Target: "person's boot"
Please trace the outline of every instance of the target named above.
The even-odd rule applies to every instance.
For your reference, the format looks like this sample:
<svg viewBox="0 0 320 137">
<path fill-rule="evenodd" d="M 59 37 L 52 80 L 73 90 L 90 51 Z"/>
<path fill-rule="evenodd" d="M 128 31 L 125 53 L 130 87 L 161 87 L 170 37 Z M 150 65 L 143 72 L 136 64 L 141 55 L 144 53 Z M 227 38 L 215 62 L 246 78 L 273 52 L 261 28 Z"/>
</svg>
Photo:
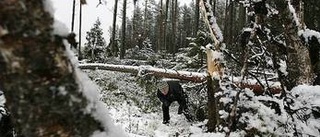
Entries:
<svg viewBox="0 0 320 137">
<path fill-rule="evenodd" d="M 179 115 L 182 114 L 183 111 L 180 109 L 178 109 L 178 113 Z"/>
<path fill-rule="evenodd" d="M 165 120 L 161 123 L 165 124 L 169 124 L 169 121 L 167 120 Z"/>
<path fill-rule="evenodd" d="M 178 113 L 179 115 L 183 113 L 183 110 L 181 106 L 179 106 L 178 111 Z"/>
</svg>

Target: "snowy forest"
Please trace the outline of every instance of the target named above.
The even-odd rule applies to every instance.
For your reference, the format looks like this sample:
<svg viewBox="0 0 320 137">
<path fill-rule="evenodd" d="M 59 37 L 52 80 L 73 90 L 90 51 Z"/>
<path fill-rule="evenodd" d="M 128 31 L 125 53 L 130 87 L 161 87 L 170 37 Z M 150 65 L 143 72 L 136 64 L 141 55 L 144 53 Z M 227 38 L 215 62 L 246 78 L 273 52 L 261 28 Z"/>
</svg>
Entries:
<svg viewBox="0 0 320 137">
<path fill-rule="evenodd" d="M 192 0 L 189 4 L 179 0 L 113 0 L 113 8 L 112 25 L 108 28 L 102 25 L 101 19 L 97 18 L 88 32 L 81 34 L 82 8 L 89 0 L 72 0 L 72 22 L 65 24 L 55 19 L 53 6 L 54 0 L 0 0 L 0 137 L 169 137 L 226 137 L 280 136 L 315 137 L 320 136 L 320 16 L 320 1 L 314 0 Z M 180 114 L 181 100 L 175 100 L 169 104 L 169 121 L 165 121 L 164 101 L 159 97 L 159 92 L 165 94 L 160 83 L 179 82 L 183 93 L 187 110 Z M 97 7 L 107 4 L 110 0 L 94 0 Z M 133 6 L 132 16 L 128 15 L 128 4 Z M 110 38 L 103 37 L 104 30 L 108 30 Z M 79 23 L 79 32 L 76 32 L 75 23 Z M 81 36 L 85 36 L 85 43 L 81 42 Z M 76 6 L 81 11 L 75 15 Z M 74 21 L 79 17 L 80 22 Z"/>
</svg>

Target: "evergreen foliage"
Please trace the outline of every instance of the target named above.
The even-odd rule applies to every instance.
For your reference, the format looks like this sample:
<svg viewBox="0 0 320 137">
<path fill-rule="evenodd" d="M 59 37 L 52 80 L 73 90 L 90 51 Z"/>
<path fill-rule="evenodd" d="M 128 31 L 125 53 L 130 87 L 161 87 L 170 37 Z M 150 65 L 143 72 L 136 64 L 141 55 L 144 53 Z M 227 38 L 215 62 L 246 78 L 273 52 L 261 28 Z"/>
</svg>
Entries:
<svg viewBox="0 0 320 137">
<path fill-rule="evenodd" d="M 106 48 L 106 42 L 103 36 L 102 37 L 103 33 L 101 26 L 100 28 L 101 23 L 99 19 L 97 19 L 92 28 L 87 33 L 86 38 L 87 42 L 85 44 L 84 53 L 83 51 L 84 57 L 84 58 L 88 59 L 89 62 L 103 62 L 106 57 L 106 52 L 105 54 Z"/>
</svg>

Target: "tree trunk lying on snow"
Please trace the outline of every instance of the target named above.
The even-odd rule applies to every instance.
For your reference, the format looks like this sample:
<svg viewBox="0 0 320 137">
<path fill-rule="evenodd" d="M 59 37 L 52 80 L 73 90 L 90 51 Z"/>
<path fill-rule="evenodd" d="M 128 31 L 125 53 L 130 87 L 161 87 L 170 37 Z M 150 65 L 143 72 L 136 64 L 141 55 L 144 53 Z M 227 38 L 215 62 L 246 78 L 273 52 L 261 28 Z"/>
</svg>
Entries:
<svg viewBox="0 0 320 137">
<path fill-rule="evenodd" d="M 22 1 L 10 0 L 0 0 L 0 85 L 7 101 L 6 104 L 11 114 L 14 126 L 19 136 L 30 137 L 37 137 L 56 136 L 71 137 L 80 136 L 87 137 L 91 135 L 96 131 L 106 131 L 103 124 L 94 117 L 91 112 L 96 110 L 89 110 L 88 104 L 91 103 L 83 94 L 76 78 L 74 69 L 65 53 L 66 49 L 62 41 L 62 37 L 52 35 L 52 28 L 53 20 L 50 14 L 44 10 L 44 1 L 38 0 L 27 0 Z"/>
<path fill-rule="evenodd" d="M 179 79 L 188 81 L 199 82 L 204 82 L 206 79 L 207 74 L 205 73 L 192 72 L 184 71 L 179 71 L 168 69 L 155 68 L 150 66 L 129 66 L 121 65 L 105 64 L 94 63 L 90 64 L 81 64 L 80 63 L 79 68 L 84 69 L 98 69 L 123 72 L 130 73 L 132 73 L 140 75 L 154 75 L 154 76 L 170 78 Z"/>
<path fill-rule="evenodd" d="M 94 63 L 90 63 L 88 64 L 80 64 L 79 67 L 81 69 L 89 69 L 93 70 L 97 69 L 104 70 L 115 71 L 129 73 L 140 75 L 151 75 L 159 77 L 171 78 L 194 82 L 198 83 L 206 81 L 208 77 L 207 73 L 192 72 L 186 71 L 180 71 L 169 69 L 156 68 L 151 66 L 138 66 L 118 65 L 108 64 Z M 259 84 L 251 83 L 240 83 L 240 81 L 234 81 L 234 84 L 243 89 L 246 88 L 250 89 L 257 94 L 263 94 L 264 90 Z M 280 93 L 281 89 L 279 86 L 272 86 L 270 87 L 271 93 L 276 94 Z"/>
</svg>

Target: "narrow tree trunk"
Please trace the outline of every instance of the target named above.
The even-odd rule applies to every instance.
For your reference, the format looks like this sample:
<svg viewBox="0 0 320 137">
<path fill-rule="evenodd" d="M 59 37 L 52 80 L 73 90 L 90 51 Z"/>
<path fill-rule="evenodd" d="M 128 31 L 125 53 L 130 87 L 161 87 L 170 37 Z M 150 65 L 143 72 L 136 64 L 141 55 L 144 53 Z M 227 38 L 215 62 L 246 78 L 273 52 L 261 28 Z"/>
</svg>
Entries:
<svg viewBox="0 0 320 137">
<path fill-rule="evenodd" d="M 0 1 L 0 26 L 6 26 L 6 34 L 0 29 L 0 84 L 6 99 L 6 104 L 12 116 L 13 123 L 19 137 L 44 137 L 48 136 L 73 137 L 79 136 L 84 137 L 92 136 L 94 132 L 100 133 L 104 131 L 109 132 L 114 132 L 110 130 L 106 131 L 105 125 L 95 119 L 91 113 L 98 108 L 88 107 L 92 100 L 88 100 L 83 94 L 76 77 L 75 70 L 66 54 L 66 48 L 63 43 L 62 36 L 52 35 L 52 28 L 53 20 L 50 14 L 43 9 L 43 1 L 35 0 L 30 0 L 26 1 Z"/>
<path fill-rule="evenodd" d="M 178 52 L 178 50 L 180 46 L 180 45 L 177 44 L 177 37 L 178 39 L 177 34 L 178 36 L 177 22 L 179 25 L 178 21 L 179 23 L 178 13 L 179 15 L 178 10 L 179 6 L 178 4 L 178 0 L 175 0 L 175 5 L 174 20 L 174 28 L 173 26 L 174 34 L 174 41 L 173 39 L 174 47 L 174 53 Z"/>
<path fill-rule="evenodd" d="M 80 2 L 80 7 L 79 22 L 79 43 L 78 47 L 79 45 L 78 50 L 78 60 L 82 60 L 81 47 L 82 46 L 81 43 L 82 45 L 81 38 L 82 34 L 81 36 L 82 26 L 82 5 Z"/>
<path fill-rule="evenodd" d="M 117 54 L 116 52 L 118 51 L 117 47 L 118 49 L 117 44 L 115 39 L 116 35 L 116 26 L 117 14 L 118 0 L 115 0 L 114 8 L 113 17 L 112 33 L 111 39 L 110 43 L 111 41 L 111 52 L 112 56 L 116 56 Z"/>
<path fill-rule="evenodd" d="M 161 48 L 163 45 L 163 0 L 160 0 L 160 11 L 159 15 L 160 14 L 158 23 L 159 27 L 159 36 L 158 40 L 157 51 L 161 50 Z"/>
<path fill-rule="evenodd" d="M 173 56 L 175 56 L 175 52 L 176 53 L 178 48 L 176 42 L 176 30 L 177 14 L 177 0 L 172 0 L 172 23 L 171 21 L 172 25 L 172 44 L 171 44 Z"/>
<path fill-rule="evenodd" d="M 242 28 L 246 25 L 247 18 L 246 15 L 247 17 L 246 12 L 246 7 L 245 9 L 244 5 L 240 5 L 239 10 L 239 21 L 238 25 L 237 32 L 240 32 Z"/>
<path fill-rule="evenodd" d="M 234 24 L 235 26 L 234 21 L 234 17 L 235 19 L 234 12 L 235 8 L 234 1 L 232 0 L 230 0 L 229 9 L 230 7 L 229 21 L 229 25 L 228 27 L 229 31 L 228 35 L 229 33 L 229 43 L 232 44 L 233 44 L 234 38 L 234 28 L 235 28 Z"/>
<path fill-rule="evenodd" d="M 123 59 L 125 55 L 126 45 L 126 14 L 127 4 L 127 0 L 124 0 L 123 2 L 123 6 L 122 21 L 122 37 L 121 41 L 122 41 L 120 53 L 120 58 Z"/>
<path fill-rule="evenodd" d="M 169 5 L 169 0 L 166 0 L 165 14 L 164 21 L 164 26 L 163 31 L 164 29 L 163 33 L 164 32 L 163 40 L 164 44 L 163 42 L 164 45 L 163 46 L 165 50 L 169 50 L 168 49 L 167 45 L 168 47 L 167 39 L 167 27 L 168 23 L 167 25 L 168 21 L 168 17 Z"/>
<path fill-rule="evenodd" d="M 219 113 L 218 100 L 215 96 L 215 93 L 219 92 L 220 87 L 219 82 L 219 80 L 214 79 L 213 80 L 211 76 L 208 76 L 207 81 L 207 86 L 208 104 L 208 119 L 209 119 L 206 126 L 207 126 L 207 130 L 208 132 L 212 132 L 216 131 L 216 128 L 219 123 Z"/>
<path fill-rule="evenodd" d="M 196 5 L 195 20 L 195 29 L 193 33 L 193 36 L 196 37 L 197 35 L 197 33 L 199 29 L 199 25 L 200 21 L 199 23 L 200 15 L 199 4 L 200 0 L 196 0 Z"/>
<path fill-rule="evenodd" d="M 73 0 L 72 13 L 72 17 L 71 28 L 71 32 L 74 32 L 74 24 L 75 12 L 75 8 L 76 0 Z"/>
<path fill-rule="evenodd" d="M 148 27 L 149 29 L 148 24 L 148 19 L 147 15 L 148 7 L 148 0 L 145 0 L 144 16 L 144 27 L 143 31 L 145 31 L 143 33 L 144 37 L 148 36 L 147 31 L 149 30 Z"/>
<path fill-rule="evenodd" d="M 216 8 L 217 0 L 213 0 L 213 13 L 215 17 L 216 15 Z"/>
<path fill-rule="evenodd" d="M 228 34 L 229 30 L 228 32 L 230 26 L 228 25 L 230 25 L 229 22 L 229 17 L 230 19 L 229 14 L 229 9 L 228 7 L 229 3 L 228 5 L 229 0 L 226 0 L 225 11 L 224 26 L 223 30 L 225 37 L 226 45 L 229 45 L 230 44 L 229 39 L 230 41 L 230 35 Z"/>
</svg>

